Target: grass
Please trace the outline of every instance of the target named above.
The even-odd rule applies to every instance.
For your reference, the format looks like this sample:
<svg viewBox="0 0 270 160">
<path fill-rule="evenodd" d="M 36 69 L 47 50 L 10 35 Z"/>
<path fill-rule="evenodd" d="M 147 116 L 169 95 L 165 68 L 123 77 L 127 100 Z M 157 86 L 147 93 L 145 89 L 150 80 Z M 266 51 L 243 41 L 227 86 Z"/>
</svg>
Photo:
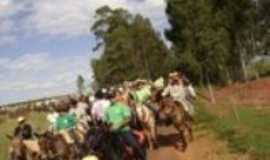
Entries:
<svg viewBox="0 0 270 160">
<path fill-rule="evenodd" d="M 10 142 L 6 137 L 7 133 L 8 135 L 12 135 L 13 131 L 16 126 L 16 119 L 11 119 L 6 116 L 1 116 L 0 119 L 1 119 L 0 126 L 0 160 L 7 160 L 8 154 L 8 147 Z M 48 124 L 47 123 L 46 117 L 44 113 L 30 113 L 32 114 L 28 114 L 27 118 L 29 123 L 32 124 L 35 130 L 36 131 L 40 131 L 45 128 L 46 128 Z"/>
<path fill-rule="evenodd" d="M 201 103 L 198 111 L 197 120 L 199 127 L 207 128 L 215 132 L 219 138 L 227 141 L 229 147 L 233 152 L 248 153 L 253 159 L 264 160 L 269 160 L 270 158 L 270 113 L 264 112 L 260 112 L 256 110 L 251 107 L 241 107 L 237 110 L 238 118 L 233 113 L 229 113 L 222 117 L 218 117 L 213 114 L 210 114 Z"/>
</svg>

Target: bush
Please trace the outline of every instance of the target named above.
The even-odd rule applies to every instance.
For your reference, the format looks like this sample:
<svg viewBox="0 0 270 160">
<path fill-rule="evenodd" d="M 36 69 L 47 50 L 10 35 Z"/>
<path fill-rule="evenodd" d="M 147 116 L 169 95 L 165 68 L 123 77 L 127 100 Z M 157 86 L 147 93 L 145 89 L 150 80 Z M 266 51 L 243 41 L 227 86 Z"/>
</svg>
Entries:
<svg viewBox="0 0 270 160">
<path fill-rule="evenodd" d="M 259 77 L 257 76 L 262 77 L 270 76 L 270 61 L 264 60 L 260 60 L 262 61 L 259 61 L 255 63 L 250 65 L 248 71 L 248 75 L 249 79 L 252 79 L 257 78 Z"/>
</svg>

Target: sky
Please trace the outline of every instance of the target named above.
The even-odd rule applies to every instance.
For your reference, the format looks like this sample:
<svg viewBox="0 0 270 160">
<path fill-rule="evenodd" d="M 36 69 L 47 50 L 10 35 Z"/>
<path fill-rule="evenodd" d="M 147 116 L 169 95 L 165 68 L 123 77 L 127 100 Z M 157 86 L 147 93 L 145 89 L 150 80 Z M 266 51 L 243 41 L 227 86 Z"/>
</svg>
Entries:
<svg viewBox="0 0 270 160">
<path fill-rule="evenodd" d="M 76 91 L 76 79 L 79 74 L 83 75 L 86 79 L 91 80 L 93 76 L 90 64 L 90 59 L 97 57 L 98 53 L 94 53 L 92 49 L 95 45 L 95 37 L 90 31 L 90 27 L 94 21 L 95 10 L 103 5 L 107 5 L 113 8 L 121 7 L 127 9 L 132 13 L 139 13 L 149 18 L 158 32 L 163 33 L 164 29 L 168 27 L 165 11 L 165 4 L 164 0 L 0 0 L 0 104 L 4 104 L 50 96 L 60 95 Z"/>
</svg>

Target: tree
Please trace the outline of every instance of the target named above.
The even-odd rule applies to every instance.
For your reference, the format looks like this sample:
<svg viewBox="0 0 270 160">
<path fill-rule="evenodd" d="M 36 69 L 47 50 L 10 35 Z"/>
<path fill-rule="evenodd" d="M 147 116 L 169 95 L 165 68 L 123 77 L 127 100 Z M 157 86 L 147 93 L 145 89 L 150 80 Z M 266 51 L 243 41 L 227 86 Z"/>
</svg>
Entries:
<svg viewBox="0 0 270 160">
<path fill-rule="evenodd" d="M 270 6 L 270 1 L 268 0 L 257 0 L 256 3 L 256 21 L 255 19 L 256 27 L 256 46 L 257 52 L 265 54 L 270 54 L 270 29 L 269 31 L 270 25 L 270 14 L 269 10 Z"/>
<path fill-rule="evenodd" d="M 94 71 L 95 79 L 100 85 L 108 85 L 117 84 L 127 80 L 133 80 L 139 77 L 153 79 L 165 73 L 167 70 L 164 60 L 168 57 L 168 50 L 158 33 L 154 30 L 149 19 L 145 18 L 140 15 L 131 15 L 128 11 L 121 9 L 112 9 L 107 6 L 99 8 L 96 12 L 96 20 L 91 29 L 94 33 L 98 42 L 95 49 L 103 49 L 103 53 L 99 59 L 92 60 L 92 66 Z"/>
<path fill-rule="evenodd" d="M 84 79 L 80 74 L 77 78 L 77 84 L 78 92 L 81 96 L 83 94 L 84 86 Z"/>
<path fill-rule="evenodd" d="M 233 0 L 167 0 L 167 6 L 166 11 L 171 28 L 165 32 L 166 36 L 173 44 L 173 52 L 178 56 L 179 66 L 185 69 L 195 81 L 209 81 L 222 84 L 231 80 L 241 79 L 245 74 L 246 62 L 256 53 L 251 49 L 255 43 L 252 40 L 255 34 L 253 31 L 254 19 L 254 0 L 241 0 L 237 1 Z M 242 67 L 242 71 L 238 69 Z"/>
<path fill-rule="evenodd" d="M 214 82 L 224 81 L 225 77 L 225 73 L 227 72 L 226 63 L 228 56 L 229 40 L 228 33 L 226 29 L 222 24 L 225 17 L 218 11 L 214 10 L 212 3 L 208 0 L 167 0 L 167 7 L 166 12 L 168 16 L 169 22 L 171 24 L 171 28 L 165 32 L 166 36 L 173 44 L 173 49 L 175 53 L 179 60 L 179 66 L 188 73 L 191 78 L 194 81 L 198 83 L 209 79 Z"/>
</svg>

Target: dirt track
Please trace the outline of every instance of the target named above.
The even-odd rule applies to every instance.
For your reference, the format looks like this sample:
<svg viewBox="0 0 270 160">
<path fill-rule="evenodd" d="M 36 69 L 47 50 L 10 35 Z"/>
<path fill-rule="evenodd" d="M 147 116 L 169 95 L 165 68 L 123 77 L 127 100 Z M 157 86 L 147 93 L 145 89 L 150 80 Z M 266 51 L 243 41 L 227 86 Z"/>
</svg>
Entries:
<svg viewBox="0 0 270 160">
<path fill-rule="evenodd" d="M 159 132 L 161 136 L 161 144 L 160 148 L 156 150 L 149 153 L 149 159 L 152 160 L 249 160 L 249 158 L 245 156 L 233 154 L 229 152 L 227 148 L 225 143 L 218 140 L 212 135 L 206 131 L 200 131 L 196 133 L 195 134 L 195 138 L 193 142 L 191 142 L 188 148 L 184 153 L 177 150 L 174 146 L 174 142 L 176 141 L 177 137 L 175 133 L 174 129 L 170 128 L 169 129 L 165 128 L 161 128 L 160 127 Z"/>
</svg>

